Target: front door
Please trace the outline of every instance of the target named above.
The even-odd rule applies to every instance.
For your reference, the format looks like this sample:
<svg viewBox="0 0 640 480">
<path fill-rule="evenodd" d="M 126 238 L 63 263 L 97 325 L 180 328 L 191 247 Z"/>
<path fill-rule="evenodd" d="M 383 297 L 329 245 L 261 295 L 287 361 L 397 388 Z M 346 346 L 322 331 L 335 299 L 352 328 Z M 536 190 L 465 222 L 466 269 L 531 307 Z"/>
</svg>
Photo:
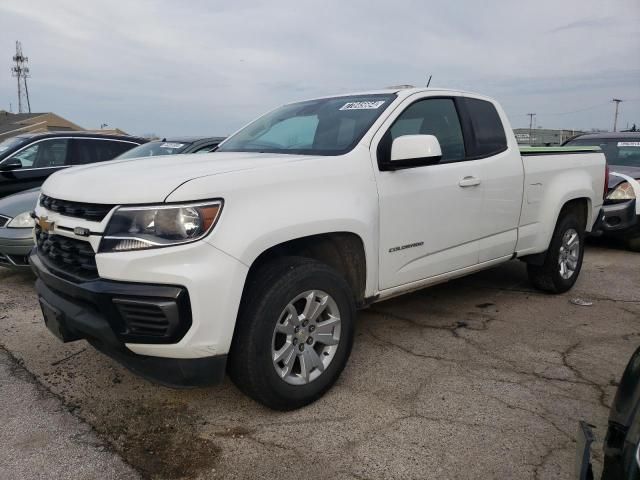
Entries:
<svg viewBox="0 0 640 480">
<path fill-rule="evenodd" d="M 0 198 L 9 195 L 32 188 L 40 186 L 49 175 L 68 165 L 69 146 L 70 138 L 48 138 L 26 146 L 2 161 L 3 163 L 12 160 L 20 160 L 22 167 L 6 171 L 0 171 Z"/>
<path fill-rule="evenodd" d="M 480 229 L 483 200 L 482 169 L 480 161 L 466 160 L 465 145 L 457 105 L 457 97 L 408 97 L 400 113 L 391 116 L 386 125 L 373 137 L 372 154 L 378 163 L 388 154 L 393 139 L 403 135 L 428 134 L 438 137 L 443 156 L 438 164 L 393 171 L 377 171 L 377 179 L 379 195 L 380 233 L 379 257 L 381 290 L 410 283 L 477 264 L 479 259 L 478 234 Z"/>
</svg>

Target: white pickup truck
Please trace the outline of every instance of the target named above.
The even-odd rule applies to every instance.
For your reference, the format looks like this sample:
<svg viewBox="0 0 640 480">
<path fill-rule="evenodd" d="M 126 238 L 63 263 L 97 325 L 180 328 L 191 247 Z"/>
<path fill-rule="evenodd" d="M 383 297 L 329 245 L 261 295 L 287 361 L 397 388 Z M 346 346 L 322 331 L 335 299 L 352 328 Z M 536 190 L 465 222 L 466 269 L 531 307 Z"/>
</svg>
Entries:
<svg viewBox="0 0 640 480">
<path fill-rule="evenodd" d="M 298 408 L 317 399 L 335 382 L 348 360 L 353 340 L 356 308 L 518 258 L 528 263 L 529 278 L 536 287 L 555 294 L 573 287 L 581 268 L 585 233 L 592 228 L 603 203 L 606 169 L 603 153 L 590 148 L 520 152 L 504 111 L 491 98 L 458 91 L 410 88 L 386 90 L 322 98 L 285 105 L 255 120 L 222 143 L 216 153 L 116 161 L 57 172 L 45 182 L 35 213 L 37 246 L 29 256 L 46 324 L 63 342 L 84 339 L 145 377 L 170 386 L 210 385 L 219 382 L 227 371 L 240 390 L 273 409 Z"/>
</svg>

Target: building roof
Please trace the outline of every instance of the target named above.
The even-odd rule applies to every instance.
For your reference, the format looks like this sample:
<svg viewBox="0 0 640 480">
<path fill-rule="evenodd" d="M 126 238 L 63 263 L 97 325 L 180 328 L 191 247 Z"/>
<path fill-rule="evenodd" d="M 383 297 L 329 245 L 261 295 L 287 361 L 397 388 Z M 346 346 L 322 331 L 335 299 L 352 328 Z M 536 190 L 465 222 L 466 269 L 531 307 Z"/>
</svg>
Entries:
<svg viewBox="0 0 640 480">
<path fill-rule="evenodd" d="M 0 110 L 0 134 L 7 133 L 22 127 L 28 125 L 32 122 L 26 122 L 40 116 L 46 115 L 46 113 L 12 113 L 4 110 Z"/>
</svg>

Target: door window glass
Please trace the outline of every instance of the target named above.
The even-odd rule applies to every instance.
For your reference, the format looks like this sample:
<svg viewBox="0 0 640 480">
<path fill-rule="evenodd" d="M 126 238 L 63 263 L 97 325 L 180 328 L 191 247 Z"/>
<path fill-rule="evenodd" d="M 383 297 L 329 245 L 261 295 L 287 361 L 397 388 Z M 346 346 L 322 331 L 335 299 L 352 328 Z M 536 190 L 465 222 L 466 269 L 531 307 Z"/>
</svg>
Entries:
<svg viewBox="0 0 640 480">
<path fill-rule="evenodd" d="M 23 168 L 45 168 L 65 166 L 69 139 L 50 139 L 38 142 L 18 152 L 11 157 L 21 161 Z"/>
<path fill-rule="evenodd" d="M 397 118 L 392 126 L 387 132 L 380 143 L 378 151 L 378 157 L 381 162 L 389 161 L 391 146 L 394 139 L 400 136 L 422 134 L 435 136 L 439 141 L 442 152 L 442 163 L 459 161 L 465 158 L 464 140 L 460 123 L 454 102 L 451 98 L 437 98 L 418 101 L 412 104 Z"/>
<path fill-rule="evenodd" d="M 470 156 L 476 157 L 485 156 L 490 156 L 506 150 L 507 146 L 505 131 L 496 109 L 492 103 L 482 100 L 470 98 L 465 98 L 465 105 L 470 118 L 474 133 L 475 141 L 470 142 L 470 147 L 473 151 L 469 152 Z"/>
<path fill-rule="evenodd" d="M 75 139 L 76 145 L 76 151 L 72 162 L 74 165 L 87 164 L 110 160 L 136 146 L 135 144 L 112 140 L 82 139 Z"/>
<path fill-rule="evenodd" d="M 13 155 L 11 158 L 20 160 L 23 168 L 29 168 L 33 167 L 34 162 L 40 145 L 41 144 L 37 143 Z"/>
</svg>

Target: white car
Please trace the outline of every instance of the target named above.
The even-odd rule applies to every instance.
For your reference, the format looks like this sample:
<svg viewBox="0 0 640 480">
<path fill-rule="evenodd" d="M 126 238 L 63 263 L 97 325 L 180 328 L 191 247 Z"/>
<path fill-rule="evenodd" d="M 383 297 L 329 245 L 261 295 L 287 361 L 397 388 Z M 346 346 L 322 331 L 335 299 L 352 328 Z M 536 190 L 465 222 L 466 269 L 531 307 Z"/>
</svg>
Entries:
<svg viewBox="0 0 640 480">
<path fill-rule="evenodd" d="M 169 386 L 217 384 L 227 371 L 238 387 L 256 400 L 274 409 L 295 409 L 318 399 L 339 378 L 352 347 L 356 310 L 377 301 L 481 270 L 518 257 L 526 262 L 534 286 L 556 294 L 571 289 L 581 270 L 585 232 L 591 230 L 603 203 L 606 162 L 597 147 L 520 152 L 504 111 L 489 97 L 457 91 L 415 88 L 386 90 L 328 97 L 285 105 L 257 119 L 223 142 L 214 154 L 107 162 L 57 173 L 46 181 L 35 213 L 37 246 L 29 259 L 38 278 L 36 286 L 48 328 L 65 341 L 85 339 L 142 375 Z"/>
</svg>

